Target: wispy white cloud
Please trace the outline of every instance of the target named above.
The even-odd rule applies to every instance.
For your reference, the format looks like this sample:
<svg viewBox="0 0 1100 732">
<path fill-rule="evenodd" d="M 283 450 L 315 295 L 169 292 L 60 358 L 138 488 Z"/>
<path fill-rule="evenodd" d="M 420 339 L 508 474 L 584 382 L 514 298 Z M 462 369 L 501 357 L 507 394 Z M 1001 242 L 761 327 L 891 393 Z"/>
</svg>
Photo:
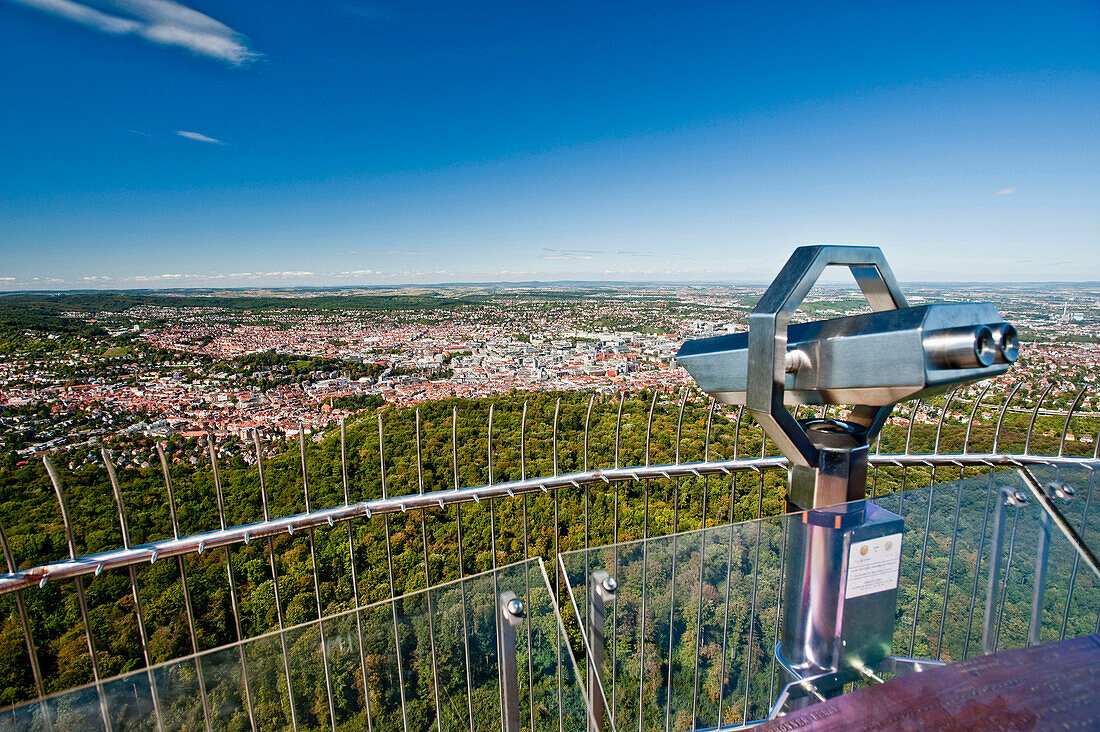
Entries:
<svg viewBox="0 0 1100 732">
<path fill-rule="evenodd" d="M 10 0 L 16 3 L 113 35 L 136 35 L 154 44 L 182 48 L 198 55 L 218 60 L 233 66 L 245 66 L 260 58 L 261 54 L 251 49 L 245 36 L 213 18 L 171 0 L 86 0 L 80 3 L 73 0 Z"/>
<path fill-rule="evenodd" d="M 224 145 L 222 141 L 197 132 L 180 130 L 175 133 L 179 136 L 192 140 L 211 144 Z"/>
<path fill-rule="evenodd" d="M 385 273 L 384 276 L 391 279 L 402 278 L 407 278 L 411 279 L 420 278 L 428 276 L 450 276 L 455 273 L 440 269 L 431 271 L 413 270 L 404 270 Z"/>
<path fill-rule="evenodd" d="M 599 250 L 581 249 L 570 249 L 543 247 L 543 251 L 548 253 L 539 257 L 541 260 L 593 260 L 595 255 L 603 254 Z"/>
<path fill-rule="evenodd" d="M 131 277 L 123 278 L 125 281 L 134 282 L 160 282 L 178 280 L 207 279 L 218 278 L 224 277 L 224 275 L 191 275 L 176 273 L 167 273 L 158 275 L 136 275 Z"/>
<path fill-rule="evenodd" d="M 602 250 L 588 249 L 562 248 L 544 247 L 541 249 L 546 252 L 564 254 L 583 254 L 592 255 L 601 254 Z"/>
<path fill-rule="evenodd" d="M 1018 188 L 1014 187 L 1010 187 L 1006 188 L 1003 188 L 996 191 L 996 195 L 1000 196 L 1004 196 L 1013 194 L 1017 192 Z"/>
<path fill-rule="evenodd" d="M 167 273 L 156 275 L 136 275 L 124 278 L 125 282 L 146 283 L 169 282 L 183 281 L 199 283 L 223 280 L 244 280 L 248 281 L 277 278 L 282 279 L 291 279 L 315 276 L 315 272 L 305 271 L 272 271 L 270 272 L 248 272 L 195 274 Z"/>
</svg>

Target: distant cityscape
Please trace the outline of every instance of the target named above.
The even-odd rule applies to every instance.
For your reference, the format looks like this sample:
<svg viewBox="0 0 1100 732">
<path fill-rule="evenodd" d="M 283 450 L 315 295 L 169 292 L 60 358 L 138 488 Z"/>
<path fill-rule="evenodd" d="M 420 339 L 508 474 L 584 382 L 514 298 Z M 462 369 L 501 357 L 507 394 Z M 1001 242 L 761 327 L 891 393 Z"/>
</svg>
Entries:
<svg viewBox="0 0 1100 732">
<path fill-rule="evenodd" d="M 379 308 L 363 308 L 361 294 L 347 300 L 356 307 L 341 308 L 341 297 L 325 293 L 323 308 L 311 293 L 267 293 L 257 308 L 235 307 L 231 297 L 255 297 L 255 293 L 220 293 L 207 307 L 191 296 L 176 307 L 163 295 L 155 303 L 100 309 L 85 306 L 60 312 L 58 326 L 29 328 L 10 338 L 0 366 L 0 449 L 23 462 L 38 453 L 93 446 L 128 436 L 246 438 L 254 429 L 271 438 L 296 438 L 300 430 L 318 437 L 326 428 L 363 410 L 449 398 L 476 399 L 518 391 L 590 391 L 605 393 L 676 390 L 693 383 L 674 358 L 684 339 L 741 330 L 763 288 L 740 286 L 578 286 L 449 288 L 444 292 L 390 290 L 385 296 L 422 298 L 411 308 L 398 299 Z M 1012 288 L 973 285 L 965 287 L 907 287 L 912 303 L 960 299 L 993 301 L 1022 332 L 1022 356 L 1013 376 L 1049 391 L 1050 405 L 1062 404 L 1100 372 L 1100 289 L 1086 287 Z M 807 298 L 796 320 L 822 319 L 868 311 L 855 288 L 823 287 Z M 1077 407 L 1083 414 L 1100 408 L 1088 394 Z M 149 460 L 134 450 L 137 465 Z"/>
</svg>

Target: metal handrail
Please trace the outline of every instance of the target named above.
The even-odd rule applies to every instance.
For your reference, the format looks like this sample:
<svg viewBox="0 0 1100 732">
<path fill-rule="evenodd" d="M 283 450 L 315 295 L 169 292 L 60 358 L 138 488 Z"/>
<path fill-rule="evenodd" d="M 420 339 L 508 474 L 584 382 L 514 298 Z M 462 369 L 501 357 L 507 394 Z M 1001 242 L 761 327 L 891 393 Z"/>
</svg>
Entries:
<svg viewBox="0 0 1100 732">
<path fill-rule="evenodd" d="M 160 559 L 180 556 L 284 534 L 288 535 L 358 519 L 432 508 L 444 508 L 458 504 L 516 497 L 520 495 L 619 482 L 698 477 L 786 469 L 790 462 L 783 456 L 597 469 L 454 489 L 389 497 L 303 512 L 282 517 L 66 559 L 0 575 L 0 595 L 61 579 L 66 579 L 144 564 L 152 564 Z M 1100 462 L 1095 458 L 1029 455 L 1005 453 L 965 453 L 911 454 L 872 454 L 868 459 L 871 467 L 900 467 L 973 466 L 1019 468 L 1026 465 L 1043 464 L 1100 469 Z"/>
</svg>

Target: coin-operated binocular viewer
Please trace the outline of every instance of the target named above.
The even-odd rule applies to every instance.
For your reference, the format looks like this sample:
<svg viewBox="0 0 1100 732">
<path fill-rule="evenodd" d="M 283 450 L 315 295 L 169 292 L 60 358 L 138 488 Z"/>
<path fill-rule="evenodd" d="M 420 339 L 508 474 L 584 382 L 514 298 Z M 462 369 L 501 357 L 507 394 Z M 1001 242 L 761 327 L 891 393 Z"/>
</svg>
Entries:
<svg viewBox="0 0 1100 732">
<path fill-rule="evenodd" d="M 878 435 L 896 402 L 944 392 L 956 386 L 1004 373 L 1018 356 L 1017 332 L 990 303 L 937 304 L 909 307 L 879 248 L 813 246 L 797 248 L 749 316 L 749 332 L 689 341 L 682 346 L 676 358 L 705 392 L 726 404 L 745 405 L 789 460 L 787 570 L 783 592 L 784 621 L 777 655 L 793 680 L 780 704 L 801 705 L 796 698 L 837 694 L 846 682 L 877 669 L 905 671 L 891 652 L 903 531 L 902 517 L 860 499 L 865 498 L 869 443 Z M 848 266 L 873 313 L 795 325 L 788 322 L 827 265 Z M 787 408 L 794 405 L 852 405 L 848 419 L 796 419 Z"/>
</svg>

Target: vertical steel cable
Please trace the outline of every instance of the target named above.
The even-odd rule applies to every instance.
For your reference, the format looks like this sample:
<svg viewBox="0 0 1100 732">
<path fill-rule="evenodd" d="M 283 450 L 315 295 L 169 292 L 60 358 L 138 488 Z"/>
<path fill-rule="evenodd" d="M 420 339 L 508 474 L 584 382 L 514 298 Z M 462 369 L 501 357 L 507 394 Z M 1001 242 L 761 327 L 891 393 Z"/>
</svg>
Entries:
<svg viewBox="0 0 1100 732">
<path fill-rule="evenodd" d="M 584 535 L 585 561 L 585 574 L 586 582 L 590 575 L 590 559 L 587 551 L 590 545 L 590 504 L 590 492 L 589 483 L 585 481 L 583 498 L 584 504 Z M 583 439 L 583 471 L 588 472 L 589 430 L 592 411 L 594 403 L 595 393 L 590 396 L 585 419 Z M 589 603 L 584 601 L 583 606 L 584 627 L 588 628 Z"/>
<path fill-rule="evenodd" d="M 38 706 L 47 730 L 53 729 L 47 705 L 44 700 L 45 692 L 37 653 L 31 632 L 22 590 L 15 590 L 15 597 L 26 648 L 38 699 Z M 7 538 L 2 526 L 0 526 L 0 544 L 9 574 L 14 573 L 17 569 Z"/>
<path fill-rule="evenodd" d="M 685 409 L 687 397 L 687 390 L 685 387 L 682 391 L 676 432 L 675 436 L 674 459 L 676 465 L 680 465 L 680 448 L 682 429 L 683 417 Z M 678 526 L 674 518 L 673 533 L 678 532 Z M 674 499 L 674 515 L 675 517 L 676 502 Z"/>
<path fill-rule="evenodd" d="M 528 495 L 525 491 L 522 498 L 524 570 L 525 578 L 525 607 L 531 608 L 531 595 L 529 547 Z M 526 622 L 529 708 L 530 722 L 530 730 L 535 731 L 533 658 L 531 621 Z M 521 480 L 526 480 L 525 449 L 525 430 L 528 402 L 524 399 L 521 417 L 519 450 L 520 456 Z"/>
<path fill-rule="evenodd" d="M 982 528 L 979 537 L 979 542 L 976 554 L 976 563 L 970 604 L 968 613 L 967 626 L 963 649 L 963 661 L 968 657 L 969 649 L 969 642 L 971 637 L 976 599 L 981 577 L 980 573 L 985 540 L 988 524 L 991 498 L 994 493 L 995 484 L 993 468 L 990 468 L 988 474 L 988 482 L 983 514 Z M 1002 411 L 1007 410 L 1008 402 L 1007 400 Z M 992 598 L 987 596 L 986 603 L 990 602 Z"/>
<path fill-rule="evenodd" d="M 936 647 L 937 657 L 942 659 L 943 655 L 942 645 L 954 563 L 961 509 L 962 485 L 957 485 L 956 490 L 956 501 L 951 542 L 948 553 L 948 564 L 945 582 L 944 596 L 941 608 L 941 615 Z M 988 380 L 974 402 L 967 423 L 966 432 L 964 436 L 963 454 L 968 454 L 971 431 L 978 408 L 992 385 L 994 380 Z M 965 477 L 965 467 L 961 467 L 960 472 L 960 481 Z"/>
<path fill-rule="evenodd" d="M 1015 542 L 1018 524 L 1020 506 L 1017 503 L 1014 507 L 1013 523 L 1010 538 L 1007 560 L 1005 566 L 1004 580 L 998 610 L 998 616 L 996 626 L 997 630 L 993 640 L 993 652 L 996 653 L 998 648 L 1009 581 L 1014 551 Z"/>
<path fill-rule="evenodd" d="M 704 474 L 703 479 L 702 512 L 702 525 L 699 575 L 697 595 L 698 601 L 696 624 L 696 637 L 694 647 L 695 662 L 693 675 L 692 712 L 691 731 L 696 729 L 698 717 L 699 665 L 702 646 L 702 612 L 704 571 L 706 560 L 707 501 L 708 497 L 708 476 Z M 709 462 L 710 439 L 715 400 L 710 397 L 704 442 L 704 449 L 703 462 Z"/>
<path fill-rule="evenodd" d="M 975 574 L 970 605 L 968 613 L 967 628 L 964 645 L 963 656 L 964 661 L 969 655 L 969 642 L 972 632 L 973 618 L 977 593 L 980 581 L 980 571 L 991 498 L 994 486 L 994 472 L 991 466 L 988 471 L 989 479 L 984 511 L 982 531 L 980 535 L 976 561 Z M 994 432 L 994 437 L 991 452 L 996 453 L 998 448 L 1003 421 L 1009 409 L 1013 398 L 1023 384 L 1023 381 L 1015 383 L 1006 398 L 999 413 Z M 993 598 L 987 596 L 986 603 L 990 602 Z M 1029 436 L 1025 439 L 1029 441 Z"/>
<path fill-rule="evenodd" d="M 923 403 L 923 399 L 918 399 L 911 413 L 909 424 L 907 428 L 904 452 L 905 455 L 909 455 L 911 446 L 911 438 L 916 421 Z M 907 481 L 907 475 L 908 469 L 907 465 L 903 465 L 898 491 L 899 495 L 899 508 L 898 513 L 901 513 Z"/>
<path fill-rule="evenodd" d="M 559 489 L 555 486 L 553 511 L 554 533 L 555 581 L 554 594 L 555 602 L 560 598 L 560 577 L 561 573 L 559 557 L 560 553 Z M 564 732 L 564 717 L 562 705 L 562 681 L 561 644 L 563 640 L 559 634 L 556 644 L 557 682 L 557 696 L 559 724 L 559 732 Z M 559 471 L 558 454 L 558 431 L 561 399 L 559 396 L 556 401 L 552 429 L 552 453 L 553 473 L 556 477 Z"/>
<path fill-rule="evenodd" d="M 1098 429 L 1094 442 L 1094 449 L 1093 460 L 1100 460 L 1100 429 Z M 1095 633 L 1100 634 L 1100 611 L 1098 611 L 1097 626 Z"/>
<path fill-rule="evenodd" d="M 621 425 L 621 419 L 623 407 L 625 401 L 626 393 L 622 392 L 620 395 L 620 400 L 617 415 L 615 438 L 614 461 L 615 468 L 620 468 L 620 447 Z"/>
<path fill-rule="evenodd" d="M 958 392 L 958 389 L 952 389 L 948 394 L 942 408 L 940 416 L 938 420 L 933 450 L 933 455 L 938 455 L 942 432 L 943 425 L 950 405 Z M 931 468 L 934 472 L 935 465 Z"/>
<path fill-rule="evenodd" d="M 390 600 L 392 620 L 395 637 L 395 646 L 402 720 L 404 732 L 409 732 L 404 684 L 404 675 L 397 612 L 397 601 L 392 560 L 391 534 L 388 513 L 383 515 Z M 388 498 L 384 452 L 384 438 L 382 413 L 377 414 L 381 489 L 383 499 Z"/>
<path fill-rule="evenodd" d="M 779 643 L 782 602 L 781 597 L 784 580 L 786 556 L 788 520 L 783 520 L 781 534 L 781 557 L 778 583 L 779 593 L 777 597 L 774 629 L 772 647 L 773 651 L 769 675 L 770 680 L 768 701 L 770 706 L 775 701 L 776 657 L 774 650 L 778 648 Z"/>
<path fill-rule="evenodd" d="M 761 467 L 756 469 L 758 475 L 758 504 L 756 518 L 758 520 L 762 518 L 762 509 L 764 478 L 764 471 Z M 762 460 L 766 455 L 766 446 L 768 438 L 766 434 L 762 432 L 762 441 L 760 457 Z"/>
<path fill-rule="evenodd" d="M 769 672 L 769 683 L 768 704 L 769 710 L 775 699 L 775 691 L 777 656 L 776 651 L 779 645 L 781 616 L 786 556 L 788 519 L 781 518 L 781 535 L 780 539 L 781 553 L 777 590 L 775 622 L 771 647 L 772 651 Z M 881 431 L 876 445 L 876 449 L 881 446 Z M 797 418 L 798 407 L 795 407 L 795 417 Z M 877 468 L 874 476 L 877 478 Z"/>
<path fill-rule="evenodd" d="M 973 404 L 968 420 L 964 437 L 963 454 L 968 454 L 970 438 L 974 421 L 977 411 L 994 381 L 991 379 L 986 381 L 985 385 L 979 393 Z"/>
<path fill-rule="evenodd" d="M 1046 398 L 1055 385 L 1053 380 L 1047 387 L 1039 398 L 1031 415 L 1025 439 L 1024 455 L 1030 455 L 1030 444 L 1034 429 L 1035 423 L 1041 407 Z"/>
<path fill-rule="evenodd" d="M 274 598 L 286 685 L 291 724 L 293 730 L 298 730 L 295 701 L 289 663 L 289 656 L 286 638 L 284 631 L 284 619 L 279 584 L 273 537 L 269 535 L 267 539 L 268 556 L 272 579 Z M 263 467 L 262 451 L 257 430 L 253 430 L 252 434 L 257 463 L 259 485 L 260 489 L 263 514 L 265 522 L 270 520 L 270 511 Z M 368 726 L 370 721 L 368 699 Z"/>
<path fill-rule="evenodd" d="M 879 472 L 879 465 L 874 465 L 872 469 L 871 498 L 874 499 L 877 495 L 877 480 Z M 875 440 L 874 454 L 877 455 L 881 454 L 882 440 L 882 429 L 881 426 Z"/>
<path fill-rule="evenodd" d="M 1086 388 L 1082 387 L 1075 397 L 1068 411 L 1061 434 L 1059 443 L 1058 456 L 1061 457 L 1064 455 L 1064 449 L 1069 426 L 1072 417 L 1085 393 Z"/>
<path fill-rule="evenodd" d="M 732 459 L 737 460 L 739 453 L 739 440 L 741 424 L 745 407 L 742 405 L 738 407 L 736 420 L 733 447 L 733 454 Z M 733 514 L 731 508 L 731 523 Z M 731 497 L 734 495 L 731 491 Z"/>
<path fill-rule="evenodd" d="M 727 679 L 728 637 L 728 629 L 732 564 L 734 537 L 733 523 L 735 515 L 736 489 L 737 477 L 735 473 L 731 479 L 730 491 L 729 526 L 729 546 L 727 560 L 725 595 L 723 605 L 724 610 L 723 623 L 720 683 L 718 698 L 718 726 L 722 725 L 725 692 Z M 739 406 L 737 414 L 735 428 L 732 459 L 736 460 L 739 452 L 739 444 L 740 428 L 744 410 L 744 406 Z"/>
<path fill-rule="evenodd" d="M 618 601 L 612 604 L 612 637 L 611 722 L 613 727 L 616 721 L 617 701 L 616 689 L 618 672 L 617 655 L 617 613 Z M 614 454 L 614 465 L 616 469 L 620 467 L 620 441 L 622 414 L 626 393 L 621 391 L 616 420 Z M 613 501 L 613 545 L 617 547 L 618 543 L 619 515 L 619 482 L 613 485 L 614 494 Z M 618 582 L 619 562 L 619 552 L 617 548 L 612 552 L 613 560 L 613 576 Z"/>
<path fill-rule="evenodd" d="M 371 705 L 368 684 L 368 677 L 363 640 L 359 593 L 354 544 L 354 533 L 352 523 L 349 519 L 346 523 L 348 538 L 349 560 L 350 565 L 356 623 L 357 637 L 364 696 L 364 707 L 367 720 L 368 730 L 373 730 L 373 724 L 371 718 Z M 350 505 L 350 495 L 346 453 L 346 428 L 345 421 L 340 419 L 340 440 L 341 474 L 345 505 Z"/>
<path fill-rule="evenodd" d="M 672 691 L 673 685 L 673 647 L 674 643 L 677 553 L 679 477 L 673 479 L 673 499 L 672 554 L 670 589 L 669 629 L 669 646 L 667 660 L 668 668 L 666 698 L 665 731 L 669 732 L 671 724 Z M 682 392 L 676 431 L 674 452 L 676 465 L 680 464 L 680 447 L 683 418 L 687 396 L 686 387 Z"/>
<path fill-rule="evenodd" d="M 127 567 L 134 603 L 135 616 L 140 640 L 147 678 L 150 685 L 150 691 L 156 726 L 159 731 L 164 731 L 158 687 L 152 670 L 153 662 L 148 643 L 148 636 L 134 566 Z M 124 550 L 129 550 L 131 545 L 127 519 L 120 485 L 115 467 L 106 448 L 101 448 L 101 455 L 107 471 L 116 503 Z"/>
<path fill-rule="evenodd" d="M 748 714 L 752 673 L 753 645 L 753 622 L 757 612 L 759 562 L 762 531 L 762 509 L 764 476 L 762 468 L 759 472 L 758 493 L 758 507 L 756 519 L 756 527 L 755 550 L 753 572 L 753 582 L 751 598 L 751 610 L 748 620 L 748 648 L 746 660 L 745 691 L 742 720 L 749 720 Z M 762 432 L 761 458 L 765 457 L 766 451 L 767 435 Z"/>
<path fill-rule="evenodd" d="M 901 474 L 899 486 L 896 492 L 898 497 L 898 508 L 897 512 L 899 516 L 903 514 L 904 508 L 904 496 L 907 484 L 908 465 L 901 465 Z M 906 455 L 910 455 L 911 438 L 916 419 L 922 405 L 922 400 L 918 399 L 907 430 L 904 453 Z"/>
<path fill-rule="evenodd" d="M 178 555 L 177 560 L 192 652 L 195 657 L 194 663 L 205 727 L 208 732 L 212 730 L 209 706 L 202 663 L 198 656 L 199 650 L 197 640 L 194 615 L 184 563 L 183 555 Z M 169 503 L 171 527 L 174 539 L 178 540 L 180 536 L 178 517 L 173 484 L 171 478 L 167 459 L 161 444 L 157 443 L 156 447 L 164 478 Z"/>
<path fill-rule="evenodd" d="M 229 585 L 231 605 L 238 645 L 239 656 L 246 702 L 251 729 L 256 732 L 257 728 L 252 699 L 250 680 L 245 655 L 237 596 L 235 575 L 232 568 L 230 548 L 227 544 L 224 548 L 224 553 Z M 219 527 L 223 532 L 227 527 L 224 506 L 224 500 L 214 444 L 212 436 L 208 434 L 207 439 L 208 454 L 210 459 L 215 488 L 219 522 Z"/>
<path fill-rule="evenodd" d="M 640 626 L 638 647 L 639 651 L 639 681 L 638 704 L 638 731 L 642 732 L 643 726 L 643 711 L 645 672 L 644 659 L 646 595 L 646 588 L 648 557 L 648 525 L 649 503 L 649 482 L 648 478 L 643 481 L 645 495 L 643 515 L 642 569 Z M 650 462 L 652 421 L 658 392 L 655 388 L 651 401 L 647 422 L 645 449 L 645 464 L 648 468 Z"/>
<path fill-rule="evenodd" d="M 433 695 L 438 731 L 442 732 L 442 715 L 440 701 L 440 686 L 438 664 L 435 644 L 434 623 L 432 612 L 432 603 L 427 523 L 427 509 L 421 509 L 421 522 L 424 553 L 425 589 L 429 635 L 430 655 L 432 663 L 433 685 Z M 418 406 L 415 411 L 415 432 L 417 475 L 418 489 L 420 495 L 424 495 L 424 483 L 422 458 L 420 410 Z"/>
<path fill-rule="evenodd" d="M 111 732 L 113 728 L 107 706 L 105 694 L 100 677 L 100 672 L 95 643 L 91 629 L 86 596 L 82 576 L 73 578 L 76 586 L 80 611 L 85 631 L 99 707 L 106 731 Z M 77 560 L 77 555 L 73 530 L 63 487 L 58 473 L 49 457 L 44 455 L 43 461 L 53 485 L 61 513 L 71 560 Z M 44 577 L 41 583 L 46 583 Z"/>
<path fill-rule="evenodd" d="M 994 432 L 993 444 L 991 449 L 991 453 L 997 453 L 997 451 L 1002 423 L 1006 413 L 1013 398 L 1024 382 L 1016 382 L 1011 389 L 1006 398 L 999 413 Z"/>
<path fill-rule="evenodd" d="M 988 518 L 990 501 L 994 486 L 994 470 L 990 466 L 982 532 L 979 537 L 979 544 L 976 563 L 974 584 L 968 617 L 963 659 L 967 658 L 969 651 L 969 641 L 972 630 L 973 617 L 980 577 L 982 554 Z M 1010 407 L 1011 401 L 1024 382 L 1016 382 L 1006 398 L 998 417 L 994 432 L 994 439 L 991 452 L 996 453 L 998 448 L 1003 421 Z M 1040 398 L 1031 419 L 1025 438 L 1025 455 L 1030 443 L 1031 429 L 1046 392 Z M 987 603 L 992 602 L 992 596 L 986 598 Z M 1047 393 L 1053 385 L 1047 388 Z"/>
<path fill-rule="evenodd" d="M 461 504 L 455 503 L 458 552 L 458 566 L 465 664 L 465 673 L 467 692 L 467 703 L 468 719 L 470 732 L 474 732 L 474 719 L 472 703 L 472 686 L 471 663 L 467 614 L 467 604 L 464 579 L 464 564 L 461 513 Z M 458 420 L 456 405 L 452 410 L 452 450 L 453 482 L 454 490 L 458 492 L 460 485 L 457 450 L 457 428 Z"/>
<path fill-rule="evenodd" d="M 494 573 L 494 598 L 498 595 L 496 591 L 496 571 L 498 563 L 496 543 L 495 512 L 495 499 L 489 498 L 490 516 L 490 531 L 491 567 Z M 494 481 L 492 438 L 495 404 L 490 404 L 488 423 L 487 436 L 488 474 L 489 479 L 488 484 L 492 488 Z"/>
<path fill-rule="evenodd" d="M 912 657 L 914 653 L 916 632 L 924 573 L 924 569 L 927 553 L 928 536 L 930 531 L 930 524 L 935 488 L 934 484 L 929 486 L 927 502 L 926 518 L 921 553 L 921 560 L 919 565 L 911 631 L 910 646 L 908 656 Z"/>
<path fill-rule="evenodd" d="M 919 566 L 910 643 L 909 656 L 913 657 L 915 646 L 915 640 L 927 552 L 928 539 L 930 532 L 930 525 L 933 506 L 935 486 L 935 465 L 932 465 L 930 475 L 930 483 L 928 491 L 925 527 L 922 540 L 921 559 Z M 943 424 L 949 407 L 957 392 L 957 388 L 948 393 L 937 426 L 933 450 L 933 454 L 938 455 L 939 451 Z"/>
<path fill-rule="evenodd" d="M 496 499 L 488 499 L 488 528 L 489 558 L 489 565 L 493 570 L 493 581 L 496 582 Z M 489 488 L 493 488 L 493 415 L 495 404 L 488 404 L 488 430 L 486 442 L 488 446 L 488 480 Z M 494 588 L 493 597 L 498 596 Z"/>
<path fill-rule="evenodd" d="M 500 718 L 502 729 L 506 727 L 504 666 L 500 651 L 499 641 L 501 638 L 500 613 L 494 610 L 493 614 L 494 622 L 494 635 L 498 642 L 495 647 L 498 653 L 497 666 L 498 695 L 500 700 Z M 500 596 L 497 572 L 497 560 L 495 518 L 495 499 L 489 498 L 490 516 L 490 538 L 492 581 L 492 596 L 495 604 Z M 488 484 L 490 488 L 494 483 L 492 437 L 495 405 L 491 403 L 489 411 L 487 434 Z"/>
<path fill-rule="evenodd" d="M 645 446 L 645 466 L 649 468 L 650 462 L 652 425 L 655 407 L 658 391 L 655 389 L 652 397 L 647 419 L 646 437 Z M 643 539 L 648 539 L 649 481 L 647 477 L 644 482 L 645 497 L 644 502 Z"/>
<path fill-rule="evenodd" d="M 936 646 L 937 659 L 943 657 L 943 638 L 952 576 L 961 510 L 961 499 L 963 486 L 959 483 L 956 487 L 956 502 L 951 541 L 948 551 L 949 558 L 945 582 L 944 596 L 941 608 L 941 615 Z"/>
<path fill-rule="evenodd" d="M 315 592 L 315 596 L 321 645 L 323 667 L 331 727 L 335 732 L 336 724 L 335 709 L 329 664 L 328 644 L 324 627 L 324 616 L 320 594 L 319 573 L 316 551 L 315 530 L 311 525 L 308 529 L 308 537 Z M 302 483 L 306 514 L 311 512 L 304 432 L 304 426 L 299 424 L 299 440 L 302 476 Z"/>
<path fill-rule="evenodd" d="M 1077 576 L 1080 560 L 1080 554 L 1075 551 L 1073 564 L 1063 619 L 1061 626 L 1059 640 L 1064 640 L 1067 630 L 1068 618 Z M 1091 470 L 1089 476 L 1089 486 L 1083 506 L 1080 532 L 1083 536 L 1086 530 L 1089 516 L 1088 512 L 1095 484 L 1096 470 Z M 1096 437 L 1100 440 L 1100 434 Z"/>
</svg>

